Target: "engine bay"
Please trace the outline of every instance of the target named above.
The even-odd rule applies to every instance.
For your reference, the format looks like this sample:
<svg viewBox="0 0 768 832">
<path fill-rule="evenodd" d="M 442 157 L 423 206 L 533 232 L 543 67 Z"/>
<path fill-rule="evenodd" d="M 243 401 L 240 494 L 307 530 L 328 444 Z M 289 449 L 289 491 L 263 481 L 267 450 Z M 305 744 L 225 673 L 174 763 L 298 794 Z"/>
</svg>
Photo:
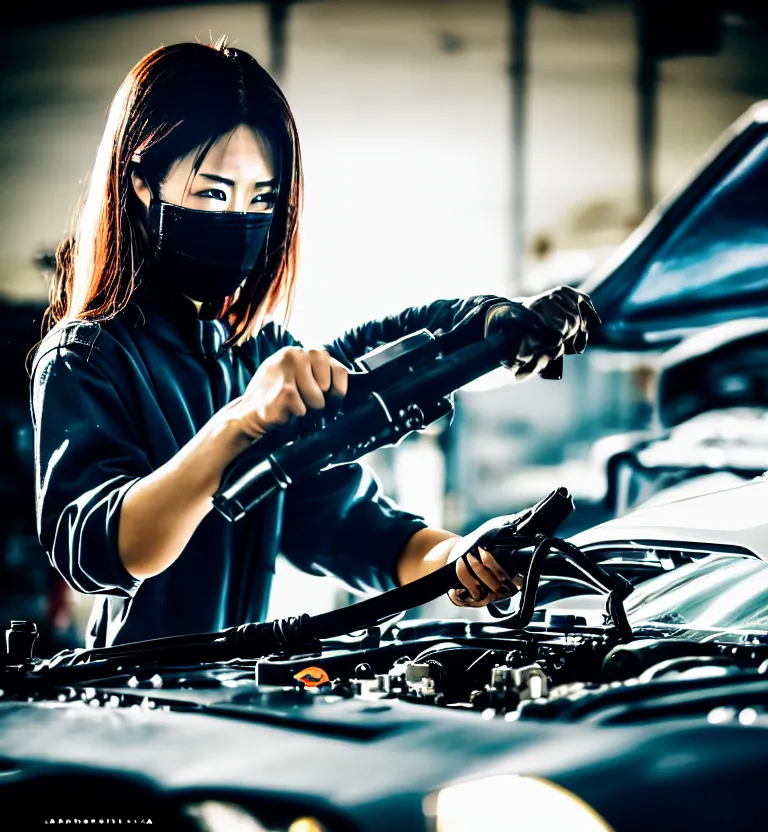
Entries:
<svg viewBox="0 0 768 832">
<path fill-rule="evenodd" d="M 391 812 L 401 813 L 397 828 L 424 832 L 428 801 L 467 769 L 503 764 L 513 772 L 544 776 L 580 795 L 603 781 L 612 767 L 631 766 L 633 775 L 657 790 L 667 780 L 659 761 L 686 757 L 686 784 L 710 775 L 712 762 L 730 754 L 730 742 L 751 743 L 741 769 L 761 771 L 764 754 L 750 732 L 768 723 L 768 636 L 734 633 L 708 639 L 677 624 L 652 632 L 638 627 L 628 641 L 610 624 L 595 627 L 553 609 L 539 609 L 525 629 L 511 629 L 502 621 L 406 619 L 323 641 L 320 651 L 206 662 L 152 661 L 139 657 L 56 666 L 56 659 L 10 664 L 0 668 L 0 769 L 0 789 L 6 800 L 27 806 L 42 795 L 64 817 L 83 817 L 83 806 L 95 807 L 89 817 L 136 817 L 170 818 L 164 828 L 194 832 L 230 828 L 192 819 L 202 812 L 234 812 L 223 823 L 258 821 L 252 828 L 292 832 L 308 819 L 322 832 L 391 829 Z M 651 827 L 653 812 L 622 816 L 624 802 L 597 790 L 588 801 L 619 828 L 638 832 Z M 704 743 L 713 750 L 690 765 L 691 753 Z M 667 829 L 678 823 L 678 815 L 669 810 Z"/>
<path fill-rule="evenodd" d="M 57 672 L 41 662 L 37 669 L 6 668 L 0 700 L 51 701 L 62 703 L 86 703 L 91 706 L 184 710 L 224 705 L 235 715 L 236 709 L 294 715 L 322 703 L 325 716 L 335 711 L 326 706 L 348 701 L 371 704 L 396 701 L 448 711 L 475 712 L 484 719 L 572 719 L 589 703 L 625 701 L 634 703 L 658 690 L 654 683 L 673 681 L 680 690 L 688 679 L 706 708 L 708 683 L 717 688 L 736 675 L 758 680 L 763 674 L 768 689 L 768 640 L 706 641 L 667 634 L 664 638 L 639 631 L 632 641 L 618 640 L 612 627 L 584 627 L 574 615 L 554 615 L 546 622 L 530 624 L 525 630 L 511 631 L 493 622 L 454 620 L 417 620 L 401 622 L 383 632 L 381 626 L 323 643 L 322 652 L 185 666 L 129 662 L 102 677 L 88 665 L 69 669 L 65 684 L 57 683 Z"/>
<path fill-rule="evenodd" d="M 569 718 L 577 703 L 616 698 L 616 691 L 634 692 L 630 698 L 637 701 L 642 692 L 636 689 L 640 682 L 696 680 L 697 690 L 709 678 L 716 681 L 735 674 L 765 673 L 768 668 L 768 644 L 727 644 L 695 641 L 683 638 L 639 638 L 629 642 L 618 641 L 608 628 L 587 628 L 574 623 L 574 616 L 561 616 L 549 625 L 529 626 L 526 631 L 510 633 L 492 623 L 445 620 L 404 623 L 382 640 L 376 632 L 363 634 L 356 649 L 328 649 L 321 658 L 264 659 L 256 664 L 256 684 L 298 689 L 303 693 L 316 690 L 345 699 L 396 700 L 448 709 L 479 712 L 483 719 Z"/>
</svg>

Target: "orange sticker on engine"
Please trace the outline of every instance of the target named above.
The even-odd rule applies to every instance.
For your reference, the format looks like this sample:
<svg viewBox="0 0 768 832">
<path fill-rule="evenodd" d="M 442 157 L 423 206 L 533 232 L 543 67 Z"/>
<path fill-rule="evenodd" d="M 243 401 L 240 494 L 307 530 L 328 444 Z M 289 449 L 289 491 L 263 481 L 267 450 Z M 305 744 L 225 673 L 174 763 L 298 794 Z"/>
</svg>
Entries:
<svg viewBox="0 0 768 832">
<path fill-rule="evenodd" d="M 301 682 L 307 687 L 316 687 L 330 682 L 328 674 L 321 668 L 314 666 L 310 666 L 298 672 L 294 677 L 297 681 Z"/>
</svg>

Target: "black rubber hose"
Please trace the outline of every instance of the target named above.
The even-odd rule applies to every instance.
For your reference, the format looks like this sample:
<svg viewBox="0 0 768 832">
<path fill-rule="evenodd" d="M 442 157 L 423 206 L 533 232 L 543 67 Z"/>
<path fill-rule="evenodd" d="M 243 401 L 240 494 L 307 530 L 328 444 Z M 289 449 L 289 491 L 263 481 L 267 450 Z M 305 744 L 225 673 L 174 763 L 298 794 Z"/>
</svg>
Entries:
<svg viewBox="0 0 768 832">
<path fill-rule="evenodd" d="M 214 633 L 175 637 L 78 652 L 68 656 L 61 654 L 53 660 L 50 670 L 91 662 L 113 666 L 123 662 L 196 662 L 229 660 L 235 658 L 257 658 L 274 653 L 312 652 L 321 650 L 320 641 L 377 625 L 404 611 L 427 603 L 461 586 L 453 561 L 419 580 L 350 606 L 314 616 L 304 615 L 298 617 L 245 625 Z M 537 530 L 555 528 L 572 507 L 571 497 L 565 489 L 558 489 L 526 513 L 515 526 L 533 533 L 515 535 L 505 528 L 488 537 L 503 540 L 503 547 L 493 555 L 507 572 L 518 574 L 523 560 L 530 557 L 519 611 L 514 615 L 501 620 L 502 626 L 521 629 L 530 623 L 535 606 L 536 594 L 546 559 L 553 549 L 560 552 L 610 593 L 608 600 L 608 613 L 622 636 L 632 634 L 622 603 L 633 587 L 621 576 L 607 574 L 574 545 Z M 531 548 L 535 549 L 529 557 L 524 550 Z M 488 544 L 481 536 L 477 545 Z"/>
</svg>

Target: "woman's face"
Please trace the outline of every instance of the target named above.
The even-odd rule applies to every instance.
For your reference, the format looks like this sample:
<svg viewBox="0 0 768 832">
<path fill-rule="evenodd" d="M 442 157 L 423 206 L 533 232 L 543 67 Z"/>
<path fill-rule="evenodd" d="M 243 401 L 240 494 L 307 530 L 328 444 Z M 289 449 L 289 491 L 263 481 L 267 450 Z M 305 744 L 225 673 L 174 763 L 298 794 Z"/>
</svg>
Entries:
<svg viewBox="0 0 768 832">
<path fill-rule="evenodd" d="M 193 170 L 196 153 L 192 153 L 176 162 L 161 183 L 159 197 L 162 201 L 197 210 L 245 212 L 272 212 L 276 198 L 276 182 L 273 162 L 268 145 L 251 127 L 240 125 L 231 133 L 218 140 L 209 150 L 197 171 Z M 141 200 L 147 208 L 151 198 L 150 188 L 138 173 L 133 173 L 133 187 Z"/>
</svg>

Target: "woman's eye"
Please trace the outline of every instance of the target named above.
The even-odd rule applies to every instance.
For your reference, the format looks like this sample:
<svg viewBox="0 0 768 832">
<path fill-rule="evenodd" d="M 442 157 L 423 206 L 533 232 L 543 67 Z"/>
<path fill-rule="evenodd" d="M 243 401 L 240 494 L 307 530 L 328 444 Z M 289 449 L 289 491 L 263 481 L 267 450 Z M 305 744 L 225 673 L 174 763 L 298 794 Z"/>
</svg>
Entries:
<svg viewBox="0 0 768 832">
<path fill-rule="evenodd" d="M 223 201 L 227 201 L 227 196 L 222 190 L 218 189 L 210 188 L 212 189 L 207 189 L 198 193 L 197 196 L 205 198 L 211 198 Z"/>
<path fill-rule="evenodd" d="M 251 204 L 260 205 L 267 207 L 274 207 L 276 200 L 276 192 L 272 191 L 256 195 L 253 199 Z"/>
</svg>

